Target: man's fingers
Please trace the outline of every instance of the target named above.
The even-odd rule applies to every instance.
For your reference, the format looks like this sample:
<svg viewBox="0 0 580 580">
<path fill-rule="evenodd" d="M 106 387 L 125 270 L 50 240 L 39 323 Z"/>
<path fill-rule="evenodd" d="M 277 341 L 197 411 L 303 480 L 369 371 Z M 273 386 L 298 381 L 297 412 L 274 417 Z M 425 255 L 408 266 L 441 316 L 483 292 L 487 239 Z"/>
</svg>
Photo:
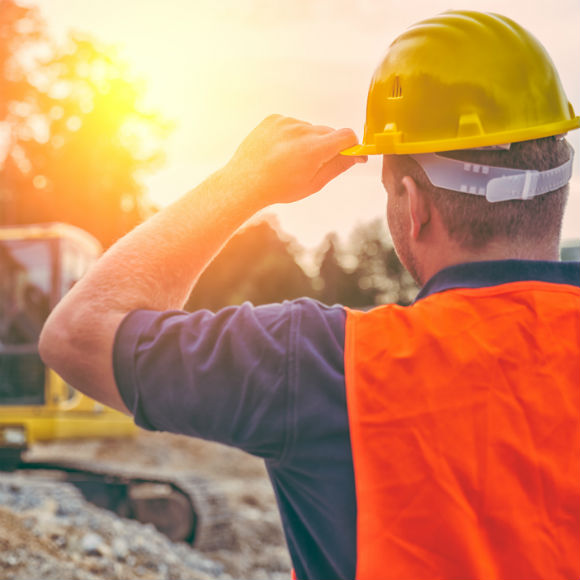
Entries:
<svg viewBox="0 0 580 580">
<path fill-rule="evenodd" d="M 326 135 L 336 131 L 332 127 L 320 125 L 316 125 L 311 128 L 313 132 L 315 132 L 320 135 Z"/>
<path fill-rule="evenodd" d="M 311 182 L 313 192 L 319 191 L 329 182 L 339 175 L 347 170 L 357 163 L 363 163 L 367 161 L 367 156 L 349 157 L 340 155 L 340 152 L 358 143 L 358 138 L 352 129 L 347 128 L 336 130 L 324 127 L 325 130 L 321 135 L 318 141 L 320 154 L 328 159 L 316 174 Z"/>
<path fill-rule="evenodd" d="M 312 187 L 312 193 L 316 192 L 323 188 L 326 184 L 342 173 L 344 172 L 357 163 L 362 163 L 366 162 L 367 158 L 362 156 L 352 157 L 337 155 L 325 164 L 321 168 L 314 177 L 311 183 Z"/>
<path fill-rule="evenodd" d="M 333 157 L 342 151 L 357 144 L 358 144 L 358 138 L 352 129 L 344 128 L 321 135 L 318 143 L 320 152 L 324 155 L 327 155 L 329 159 Z"/>
</svg>

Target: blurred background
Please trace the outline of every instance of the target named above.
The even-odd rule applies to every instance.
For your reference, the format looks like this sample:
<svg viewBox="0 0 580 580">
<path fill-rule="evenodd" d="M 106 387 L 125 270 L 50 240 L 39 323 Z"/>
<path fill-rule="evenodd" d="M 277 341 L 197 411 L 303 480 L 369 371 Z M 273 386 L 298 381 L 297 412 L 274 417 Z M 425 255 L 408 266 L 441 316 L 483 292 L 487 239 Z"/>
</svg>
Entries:
<svg viewBox="0 0 580 580">
<path fill-rule="evenodd" d="M 104 248 L 227 162 L 244 136 L 268 114 L 279 113 L 334 127 L 351 127 L 362 137 L 368 84 L 389 43 L 409 25 L 452 7 L 501 12 L 520 22 L 543 42 L 554 60 L 571 103 L 580 110 L 580 3 L 576 0 L 465 0 L 458 7 L 439 0 L 103 0 L 0 0 L 0 470 L 26 465 L 26 478 L 0 473 L 0 578 L 223 578 L 289 578 L 290 564 L 274 499 L 262 461 L 231 449 L 165 433 L 136 433 L 130 419 L 83 397 L 43 365 L 38 355 L 37 338 L 49 310 L 79 278 Z M 384 302 L 410 303 L 418 290 L 395 254 L 385 224 L 385 195 L 380 182 L 380 157 L 343 174 L 321 192 L 299 203 L 271 208 L 242 228 L 208 267 L 188 301 L 187 309 L 218 308 L 248 300 L 258 304 L 310 295 L 324 302 L 366 308 Z M 65 489 L 62 469 L 71 462 L 89 471 L 89 488 L 105 500 L 119 498 L 119 473 L 125 482 L 127 470 L 139 474 L 136 503 L 158 505 L 149 473 L 180 482 L 184 473 L 196 472 L 178 506 L 184 516 L 183 502 L 193 491 L 192 511 L 202 497 L 201 522 L 208 516 L 207 506 L 219 506 L 222 495 L 232 509 L 227 526 L 240 545 L 221 544 L 223 531 L 215 535 L 218 544 L 203 551 L 212 563 L 155 539 L 151 528 L 133 528 L 123 519 L 100 516 Z M 577 157 L 564 229 L 566 258 L 580 258 L 580 174 Z M 36 461 L 52 461 L 58 481 L 38 487 L 29 467 Z M 85 229 L 101 243 L 72 227 L 20 227 L 20 223 L 64 222 Z M 123 517 L 132 509 L 130 487 L 128 503 L 117 504 Z M 568 137 L 578 153 L 580 130 Z M 108 468 L 95 477 L 93 466 Z M 179 516 L 172 522 L 183 530 Z"/>
<path fill-rule="evenodd" d="M 178 197 L 228 161 L 243 137 L 264 117 L 274 112 L 336 127 L 350 126 L 362 137 L 368 82 L 391 41 L 408 25 L 452 7 L 447 1 L 325 0 L 195 0 L 0 0 L 0 223 L 7 224 L 61 221 L 83 227 L 107 246 L 146 217 Z M 408 304 L 417 290 L 393 251 L 384 222 L 385 199 L 380 180 L 380 159 L 373 158 L 332 182 L 319 194 L 292 206 L 276 206 L 256 218 L 232 239 L 226 250 L 210 266 L 190 299 L 188 308 L 216 308 L 248 299 L 257 304 L 305 295 L 353 306 L 368 306 L 389 300 Z M 514 18 L 537 36 L 553 58 L 570 101 L 580 110 L 580 4 L 575 0 L 464 1 L 460 8 L 498 12 Z M 564 239 L 573 246 L 580 237 L 580 175 L 577 159 L 564 226 Z M 568 137 L 577 152 L 580 144 L 577 131 Z"/>
</svg>

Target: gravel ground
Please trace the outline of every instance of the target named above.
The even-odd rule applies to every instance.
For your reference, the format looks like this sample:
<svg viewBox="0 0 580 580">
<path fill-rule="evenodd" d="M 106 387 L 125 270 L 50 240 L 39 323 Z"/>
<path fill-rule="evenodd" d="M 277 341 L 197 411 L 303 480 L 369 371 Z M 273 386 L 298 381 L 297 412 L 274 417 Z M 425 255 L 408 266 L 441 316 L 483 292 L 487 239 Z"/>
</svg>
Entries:
<svg viewBox="0 0 580 580">
<path fill-rule="evenodd" d="M 76 489 L 68 484 L 47 482 L 32 482 L 24 478 L 9 475 L 0 477 L 0 507 L 0 524 L 0 569 L 4 579 L 87 579 L 108 578 L 120 580 L 124 578 L 159 579 L 208 579 L 229 578 L 224 574 L 223 566 L 211 561 L 184 544 L 173 544 L 151 526 L 145 526 L 133 521 L 121 520 L 114 515 L 87 504 Z"/>
<path fill-rule="evenodd" d="M 287 579 L 290 573 L 290 564 L 273 495 L 262 461 L 230 448 L 169 434 L 140 432 L 133 440 L 92 440 L 38 445 L 29 454 L 30 459 L 41 460 L 64 458 L 70 461 L 94 461 L 114 466 L 155 469 L 165 474 L 193 472 L 211 481 L 216 488 L 227 497 L 232 514 L 232 525 L 236 539 L 236 548 L 202 553 L 184 544 L 173 544 L 151 526 L 120 518 L 111 513 L 88 504 L 74 487 L 66 483 L 41 481 L 21 474 L 0 474 L 0 578 L 7 579 L 119 579 L 220 579 L 224 578 Z"/>
</svg>

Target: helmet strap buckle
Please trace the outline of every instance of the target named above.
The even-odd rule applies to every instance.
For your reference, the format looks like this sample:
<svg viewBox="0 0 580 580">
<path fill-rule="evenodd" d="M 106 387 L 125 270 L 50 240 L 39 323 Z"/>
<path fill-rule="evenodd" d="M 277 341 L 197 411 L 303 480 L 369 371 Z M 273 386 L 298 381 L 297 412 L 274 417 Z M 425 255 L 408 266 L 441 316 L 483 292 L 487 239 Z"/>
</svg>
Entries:
<svg viewBox="0 0 580 580">
<path fill-rule="evenodd" d="M 434 153 L 414 154 L 410 155 L 422 168 L 430 182 L 436 187 L 459 192 L 483 196 L 491 203 L 512 200 L 528 200 L 540 195 L 559 189 L 568 183 L 572 175 L 573 157 L 573 151 L 570 146 L 570 159 L 563 164 L 553 169 L 542 171 L 517 169 L 484 165 L 457 160 Z"/>
</svg>

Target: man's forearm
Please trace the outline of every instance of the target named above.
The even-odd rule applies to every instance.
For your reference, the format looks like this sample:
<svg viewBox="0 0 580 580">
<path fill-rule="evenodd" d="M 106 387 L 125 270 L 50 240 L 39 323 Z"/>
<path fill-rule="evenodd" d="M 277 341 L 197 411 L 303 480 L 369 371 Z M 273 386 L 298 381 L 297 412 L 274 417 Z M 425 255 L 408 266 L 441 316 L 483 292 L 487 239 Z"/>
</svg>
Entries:
<svg viewBox="0 0 580 580">
<path fill-rule="evenodd" d="M 82 300 L 107 310 L 111 309 L 126 312 L 141 308 L 157 310 L 181 308 L 187 299 L 195 282 L 206 267 L 240 225 L 261 209 L 249 191 L 250 186 L 229 182 L 221 173 L 217 172 L 185 196 L 132 231 L 108 251 L 78 287 L 78 292 L 84 294 Z"/>
<path fill-rule="evenodd" d="M 111 406 L 124 410 L 114 384 L 111 365 L 112 349 L 112 332 L 128 312 L 138 309 L 163 310 L 181 308 L 187 299 L 195 282 L 206 266 L 240 225 L 260 209 L 251 202 L 252 196 L 238 193 L 239 185 L 226 183 L 219 171 L 179 200 L 132 231 L 109 250 L 61 302 L 52 313 L 41 336 L 40 351 L 45 361 L 56 369 L 69 383 Z M 88 372 L 85 364 L 78 364 L 89 356 L 101 361 L 92 373 Z M 103 344 L 107 344 L 111 347 L 103 351 Z"/>
<path fill-rule="evenodd" d="M 319 190 L 329 181 L 361 159 L 340 156 L 339 152 L 357 141 L 351 130 L 335 130 L 273 115 L 260 124 L 244 141 L 228 164 L 182 198 L 131 232 L 112 247 L 55 308 L 42 331 L 39 347 L 43 360 L 73 386 L 104 403 L 122 410 L 126 410 L 116 387 L 112 365 L 112 351 L 116 331 L 124 316 L 135 309 L 165 310 L 182 307 L 199 275 L 238 227 L 260 209 L 273 203 L 299 200 Z"/>
</svg>

